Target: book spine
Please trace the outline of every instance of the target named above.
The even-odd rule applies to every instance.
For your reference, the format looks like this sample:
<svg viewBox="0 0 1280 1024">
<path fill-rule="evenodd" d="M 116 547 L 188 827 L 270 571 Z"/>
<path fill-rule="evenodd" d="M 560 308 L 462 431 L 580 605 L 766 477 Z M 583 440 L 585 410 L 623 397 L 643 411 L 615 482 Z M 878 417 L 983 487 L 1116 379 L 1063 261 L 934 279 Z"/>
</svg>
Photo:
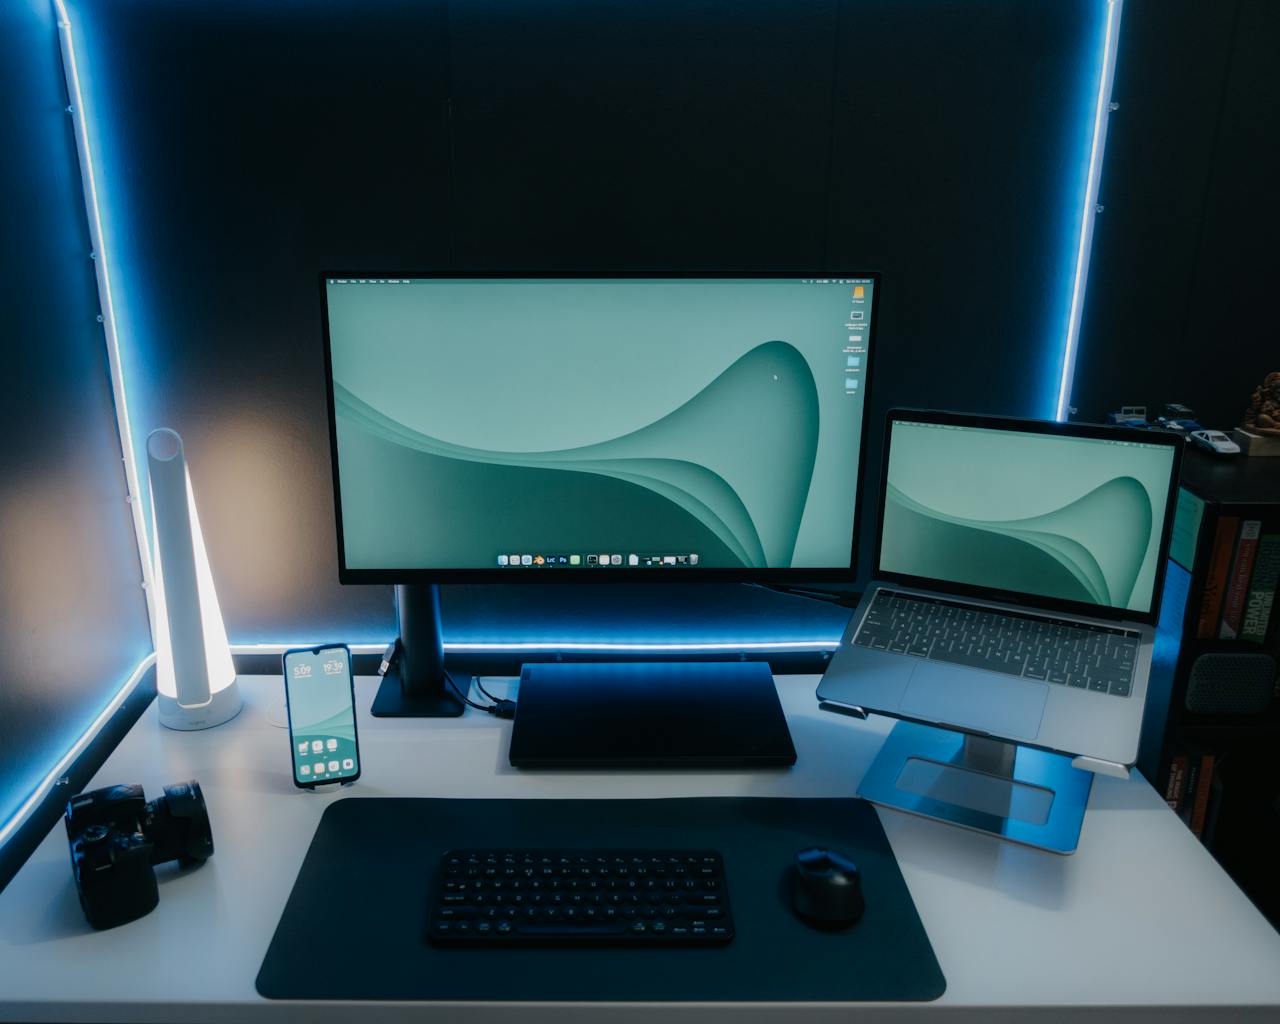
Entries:
<svg viewBox="0 0 1280 1024">
<path fill-rule="evenodd" d="M 1265 642 L 1277 585 L 1280 580 L 1280 534 L 1269 534 L 1261 537 L 1256 558 L 1252 583 L 1246 601 L 1239 638 L 1261 645 Z"/>
<path fill-rule="evenodd" d="M 1193 833 L 1199 837 L 1203 835 L 1211 790 L 1215 763 L 1213 755 L 1207 753 L 1200 756 L 1200 769 L 1193 800 L 1190 821 L 1190 826 Z"/>
<path fill-rule="evenodd" d="M 1188 761 L 1186 756 L 1180 754 L 1171 757 L 1165 790 L 1165 799 L 1170 808 L 1177 814 L 1183 791 Z"/>
<path fill-rule="evenodd" d="M 1178 815 L 1190 828 L 1192 817 L 1194 800 L 1197 792 L 1201 768 L 1201 762 L 1199 756 L 1192 754 L 1187 757 L 1184 785 L 1179 800 Z"/>
<path fill-rule="evenodd" d="M 1234 639 L 1238 636 L 1261 531 L 1261 522 L 1257 520 L 1245 520 L 1242 525 L 1223 606 L 1223 613 L 1218 635 L 1222 639 Z"/>
<path fill-rule="evenodd" d="M 1230 567 L 1235 534 L 1239 522 L 1238 517 L 1222 516 L 1217 522 L 1212 550 L 1208 564 L 1197 629 L 1197 639 L 1209 639 L 1215 637 L 1227 577 Z"/>
</svg>

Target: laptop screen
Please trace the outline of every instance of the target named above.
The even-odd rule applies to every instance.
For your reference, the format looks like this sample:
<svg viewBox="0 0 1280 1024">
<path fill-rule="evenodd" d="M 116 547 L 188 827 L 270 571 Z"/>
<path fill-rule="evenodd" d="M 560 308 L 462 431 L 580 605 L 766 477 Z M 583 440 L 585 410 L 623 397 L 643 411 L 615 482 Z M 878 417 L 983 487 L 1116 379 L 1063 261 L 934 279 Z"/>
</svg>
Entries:
<svg viewBox="0 0 1280 1024">
<path fill-rule="evenodd" d="M 1028 429 L 996 429 L 903 419 L 891 421 L 879 558 L 880 571 L 1148 614 L 1152 609 L 1176 447 L 1167 444 L 1043 433 Z"/>
</svg>

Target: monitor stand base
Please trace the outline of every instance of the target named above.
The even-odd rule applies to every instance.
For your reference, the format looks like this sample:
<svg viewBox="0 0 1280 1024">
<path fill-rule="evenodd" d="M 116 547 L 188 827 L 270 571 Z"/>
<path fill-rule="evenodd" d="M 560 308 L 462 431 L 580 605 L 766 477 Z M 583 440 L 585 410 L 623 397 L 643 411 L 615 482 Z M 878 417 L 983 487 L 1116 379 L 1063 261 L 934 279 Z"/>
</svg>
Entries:
<svg viewBox="0 0 1280 1024">
<path fill-rule="evenodd" d="M 450 687 L 445 674 L 442 637 L 439 588 L 435 585 L 398 585 L 396 589 L 397 613 L 399 626 L 398 653 L 382 680 L 372 707 L 374 717 L 460 717 L 464 711 L 464 704 Z"/>
<path fill-rule="evenodd" d="M 429 718 L 462 716 L 465 706 L 450 691 L 424 694 L 409 694 L 404 692 L 397 665 L 393 665 L 383 678 L 372 706 L 372 714 L 376 717 L 414 717 Z"/>
<path fill-rule="evenodd" d="M 871 802 L 1059 854 L 1070 854 L 1076 850 L 1093 779 L 1092 773 L 1073 767 L 1069 756 L 1024 747 L 1017 744 L 899 720 L 862 780 L 857 794 Z"/>
</svg>

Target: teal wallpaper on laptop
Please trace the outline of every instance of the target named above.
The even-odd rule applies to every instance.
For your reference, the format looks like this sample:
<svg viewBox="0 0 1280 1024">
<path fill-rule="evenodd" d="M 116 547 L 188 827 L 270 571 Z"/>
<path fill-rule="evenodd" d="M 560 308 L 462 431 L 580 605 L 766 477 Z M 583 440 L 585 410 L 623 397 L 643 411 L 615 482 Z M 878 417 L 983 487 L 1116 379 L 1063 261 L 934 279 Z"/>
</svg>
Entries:
<svg viewBox="0 0 1280 1024">
<path fill-rule="evenodd" d="M 1086 438 L 1059 437 L 898 421 L 894 426 L 886 492 L 880 566 L 886 571 L 1145 612 L 1152 600 L 1161 527 L 1164 522 L 1173 452 L 1169 447 Z"/>
<path fill-rule="evenodd" d="M 700 567 L 848 566 L 850 557 L 872 295 L 870 280 L 797 280 L 449 280 L 327 285 L 346 563 L 352 568 L 495 567 L 502 556 L 577 556 L 576 569 L 598 555 L 694 555 Z"/>
</svg>

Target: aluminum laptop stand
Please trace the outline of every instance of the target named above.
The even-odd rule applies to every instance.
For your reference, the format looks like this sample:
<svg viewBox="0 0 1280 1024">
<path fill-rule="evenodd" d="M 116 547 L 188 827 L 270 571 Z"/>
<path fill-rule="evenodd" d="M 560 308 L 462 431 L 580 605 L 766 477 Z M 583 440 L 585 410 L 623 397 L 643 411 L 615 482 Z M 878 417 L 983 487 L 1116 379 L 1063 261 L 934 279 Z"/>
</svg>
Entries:
<svg viewBox="0 0 1280 1024">
<path fill-rule="evenodd" d="M 1021 746 L 1017 744 L 899 720 L 862 780 L 857 795 L 871 802 L 1059 854 L 1070 854 L 1076 850 L 1093 778 L 1092 772 L 1073 767 L 1071 757 Z"/>
</svg>

